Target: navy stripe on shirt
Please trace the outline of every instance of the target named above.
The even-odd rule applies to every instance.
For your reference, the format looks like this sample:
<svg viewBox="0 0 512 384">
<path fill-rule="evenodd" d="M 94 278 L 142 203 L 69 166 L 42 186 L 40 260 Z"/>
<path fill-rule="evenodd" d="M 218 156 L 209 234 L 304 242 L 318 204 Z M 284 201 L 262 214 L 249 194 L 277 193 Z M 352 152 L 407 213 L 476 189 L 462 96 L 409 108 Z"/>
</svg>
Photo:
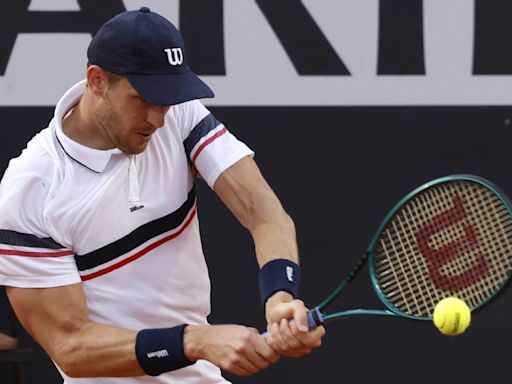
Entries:
<svg viewBox="0 0 512 384">
<path fill-rule="evenodd" d="M 0 229 L 0 244 L 4 244 L 8 245 L 39 248 L 54 249 L 61 249 L 66 248 L 51 238 L 40 238 L 32 234 L 22 233 L 10 230 Z"/>
<path fill-rule="evenodd" d="M 186 153 L 189 159 L 191 158 L 191 153 L 193 149 L 201 139 L 207 135 L 211 131 L 218 127 L 221 124 L 211 113 L 206 116 L 193 128 L 188 137 L 184 142 Z"/>
<path fill-rule="evenodd" d="M 195 203 L 195 190 L 191 189 L 185 202 L 175 211 L 165 216 L 145 224 L 136 229 L 124 237 L 99 249 L 83 255 L 75 255 L 76 263 L 79 271 L 85 271 L 99 266 L 122 256 L 155 237 L 178 227 L 184 222 Z"/>
</svg>

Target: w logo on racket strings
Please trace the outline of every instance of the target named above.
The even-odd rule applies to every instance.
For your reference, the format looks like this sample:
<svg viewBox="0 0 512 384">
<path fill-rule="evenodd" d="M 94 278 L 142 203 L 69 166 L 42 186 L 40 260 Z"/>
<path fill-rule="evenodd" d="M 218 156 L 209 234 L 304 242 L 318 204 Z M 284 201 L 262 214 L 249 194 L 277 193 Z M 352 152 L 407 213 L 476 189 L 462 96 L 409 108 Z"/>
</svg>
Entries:
<svg viewBox="0 0 512 384">
<path fill-rule="evenodd" d="M 461 223 L 467 216 L 464 206 L 464 200 L 456 195 L 452 197 L 453 207 L 437 215 L 431 220 L 421 226 L 415 235 L 418 247 L 422 255 L 426 257 L 428 261 L 429 276 L 436 287 L 441 290 L 452 292 L 454 289 L 459 291 L 479 281 L 484 277 L 488 276 L 489 272 L 488 264 L 484 254 L 481 251 L 476 253 L 475 263 L 463 273 L 456 275 L 448 275 L 442 271 L 450 263 L 454 262 L 468 252 L 475 251 L 480 246 L 474 226 L 469 223 Z M 456 238 L 437 248 L 432 247 L 430 243 L 433 236 L 457 224 L 463 225 L 464 236 Z"/>
<path fill-rule="evenodd" d="M 163 50 L 166 52 L 169 64 L 173 66 L 181 65 L 183 62 L 183 52 L 181 48 L 168 48 Z"/>
</svg>

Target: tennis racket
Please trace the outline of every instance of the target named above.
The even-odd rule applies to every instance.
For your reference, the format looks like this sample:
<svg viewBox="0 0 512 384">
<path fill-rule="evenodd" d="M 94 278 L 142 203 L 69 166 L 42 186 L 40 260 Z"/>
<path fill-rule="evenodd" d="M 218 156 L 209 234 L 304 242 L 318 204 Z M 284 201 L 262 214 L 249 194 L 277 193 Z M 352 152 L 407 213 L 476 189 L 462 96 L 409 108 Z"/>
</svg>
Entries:
<svg viewBox="0 0 512 384">
<path fill-rule="evenodd" d="M 444 297 L 455 296 L 467 303 L 472 311 L 491 301 L 506 284 L 510 278 L 512 267 L 512 215 L 508 200 L 493 184 L 479 177 L 468 175 L 454 175 L 433 180 L 414 190 L 397 203 L 381 223 L 367 250 L 354 269 L 326 299 L 308 313 L 309 328 L 313 329 L 324 323 L 349 316 L 360 315 L 395 316 L 421 320 L 431 320 L 435 306 Z M 327 311 L 366 264 L 376 293 L 386 309 L 354 309 L 331 313 Z"/>
</svg>

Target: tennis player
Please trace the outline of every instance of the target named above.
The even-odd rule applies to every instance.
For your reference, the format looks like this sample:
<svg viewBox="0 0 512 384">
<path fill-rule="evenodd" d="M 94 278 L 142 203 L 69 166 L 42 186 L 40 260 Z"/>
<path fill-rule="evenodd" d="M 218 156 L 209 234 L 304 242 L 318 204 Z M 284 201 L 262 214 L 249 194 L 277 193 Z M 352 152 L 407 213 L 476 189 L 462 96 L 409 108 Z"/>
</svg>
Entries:
<svg viewBox="0 0 512 384">
<path fill-rule="evenodd" d="M 229 132 L 198 100 L 214 94 L 189 68 L 181 35 L 168 20 L 144 7 L 117 15 L 99 30 L 89 46 L 86 79 L 71 87 L 58 102 L 51 124 L 32 139 L 19 157 L 11 161 L 0 186 L 0 284 L 7 286 L 9 298 L 21 323 L 50 355 L 67 383 L 178 383 L 224 384 L 220 369 L 239 375 L 251 375 L 276 362 L 281 355 L 300 356 L 320 345 L 324 328 L 308 332 L 305 305 L 296 298 L 300 272 L 294 225 L 255 165 L 252 151 Z M 260 268 L 260 291 L 270 334 L 266 339 L 253 329 L 238 325 L 209 325 L 206 318 L 210 311 L 210 283 L 201 245 L 193 178 L 196 174 L 202 177 L 252 235 Z"/>
</svg>

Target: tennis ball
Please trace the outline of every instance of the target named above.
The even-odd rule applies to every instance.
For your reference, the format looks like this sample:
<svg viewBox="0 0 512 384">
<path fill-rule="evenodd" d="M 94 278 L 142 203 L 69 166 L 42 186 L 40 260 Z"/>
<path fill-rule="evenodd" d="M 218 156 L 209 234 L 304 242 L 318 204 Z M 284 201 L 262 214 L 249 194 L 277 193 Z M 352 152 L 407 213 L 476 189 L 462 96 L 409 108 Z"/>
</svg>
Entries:
<svg viewBox="0 0 512 384">
<path fill-rule="evenodd" d="M 455 297 L 448 297 L 441 300 L 435 307 L 433 314 L 433 322 L 442 334 L 452 336 L 459 335 L 465 331 L 469 325 L 471 320 L 471 310 L 465 302 Z"/>
</svg>

